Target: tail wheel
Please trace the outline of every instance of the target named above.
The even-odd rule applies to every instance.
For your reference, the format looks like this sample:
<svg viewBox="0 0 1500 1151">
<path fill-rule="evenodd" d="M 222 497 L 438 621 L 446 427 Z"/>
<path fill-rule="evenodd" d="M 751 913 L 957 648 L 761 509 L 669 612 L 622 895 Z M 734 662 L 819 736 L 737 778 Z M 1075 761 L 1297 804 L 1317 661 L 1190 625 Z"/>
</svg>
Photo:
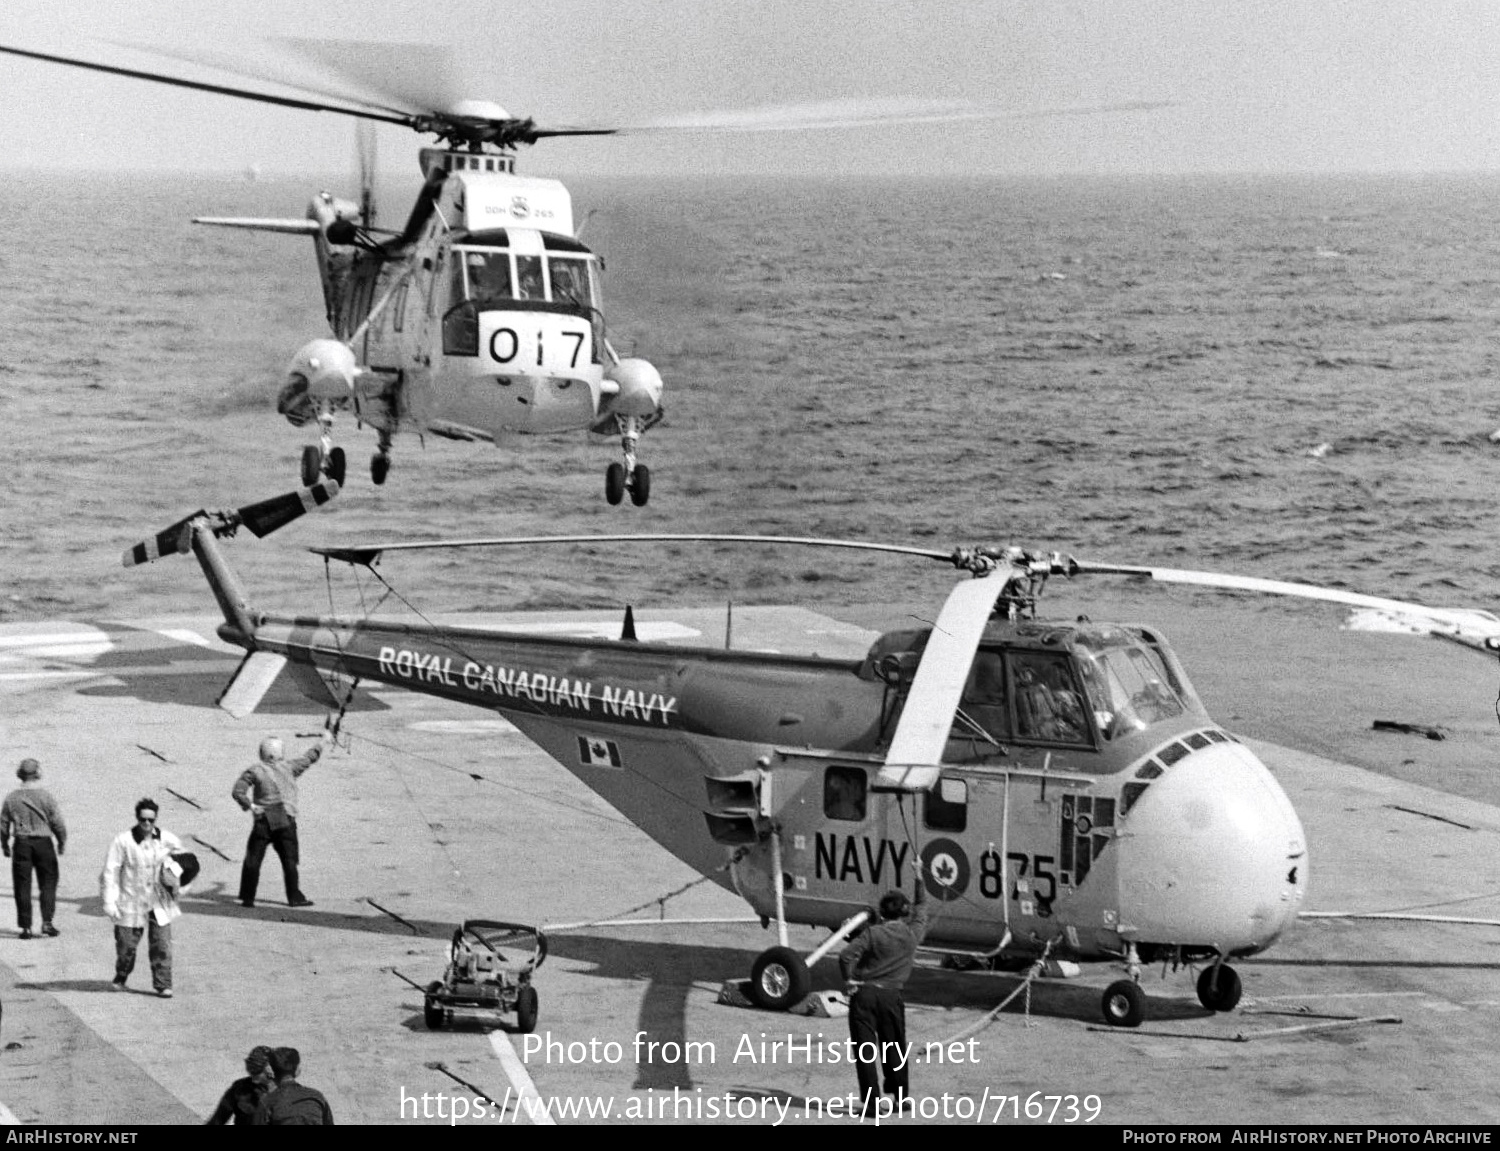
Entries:
<svg viewBox="0 0 1500 1151">
<path fill-rule="evenodd" d="M 1196 987 L 1199 1000 L 1204 1007 L 1215 1012 L 1228 1012 L 1233 1010 L 1240 1001 L 1242 993 L 1242 983 L 1237 971 L 1226 965 L 1212 965 L 1199 974 Z"/>
<path fill-rule="evenodd" d="M 606 471 L 605 492 L 607 502 L 611 505 L 617 505 L 622 502 L 625 491 L 625 470 L 623 464 L 616 462 L 609 465 Z"/>
<path fill-rule="evenodd" d="M 531 1034 L 534 1030 L 538 1019 L 539 1009 L 539 999 L 535 988 L 528 984 L 520 988 L 516 1004 L 517 1028 L 521 1034 Z"/>
<path fill-rule="evenodd" d="M 646 505 L 650 497 L 651 483 L 651 475 L 649 469 L 644 465 L 636 465 L 630 488 L 631 502 L 638 507 Z"/>
<path fill-rule="evenodd" d="M 371 456 L 370 467 L 371 478 L 374 484 L 378 486 L 383 485 L 388 475 L 390 464 L 390 457 L 382 452 L 378 452 Z"/>
<path fill-rule="evenodd" d="M 805 962 L 798 953 L 789 948 L 777 946 L 769 949 L 760 955 L 752 966 L 750 986 L 750 997 L 763 1008 L 775 1011 L 785 1011 L 809 994 L 811 985 L 810 974 Z"/>
<path fill-rule="evenodd" d="M 329 454 L 326 471 L 329 478 L 342 487 L 345 481 L 346 471 L 346 453 L 342 447 L 333 447 Z"/>
<path fill-rule="evenodd" d="M 303 486 L 309 487 L 318 482 L 322 472 L 322 456 L 320 448 L 316 445 L 306 445 L 303 450 L 301 458 L 301 478 Z"/>
<path fill-rule="evenodd" d="M 1107 1024 L 1118 1027 L 1137 1027 L 1146 1017 L 1146 1002 L 1144 994 L 1137 983 L 1131 980 L 1120 980 L 1110 985 L 1104 993 L 1102 1000 L 1102 1014 Z"/>
</svg>

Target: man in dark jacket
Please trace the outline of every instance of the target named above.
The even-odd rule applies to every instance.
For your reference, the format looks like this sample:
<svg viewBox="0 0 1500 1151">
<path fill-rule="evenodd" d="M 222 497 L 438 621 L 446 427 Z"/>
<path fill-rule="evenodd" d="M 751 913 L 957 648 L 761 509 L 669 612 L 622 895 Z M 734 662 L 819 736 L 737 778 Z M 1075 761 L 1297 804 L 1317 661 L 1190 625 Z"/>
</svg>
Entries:
<svg viewBox="0 0 1500 1151">
<path fill-rule="evenodd" d="M 926 902 L 925 883 L 919 875 L 916 885 L 916 901 L 913 905 L 900 890 L 890 890 L 879 901 L 880 921 L 856 935 L 843 950 L 838 963 L 850 994 L 849 1029 L 854 1047 L 863 1117 L 873 1117 L 880 1092 L 880 1071 L 884 1072 L 884 1093 L 895 1095 L 898 1110 L 908 1096 L 910 1051 L 906 1038 L 905 1011 L 902 990 L 912 971 L 915 953 L 927 931 L 931 913 Z"/>
<path fill-rule="evenodd" d="M 253 1125 L 333 1125 L 334 1121 L 326 1098 L 320 1092 L 297 1083 L 297 1078 L 300 1068 L 300 1055 L 296 1048 L 282 1047 L 271 1052 L 270 1065 L 276 1080 L 276 1087 L 260 1102 L 253 1120 Z"/>
<path fill-rule="evenodd" d="M 0 807 L 0 848 L 12 861 L 13 888 L 20 939 L 32 939 L 32 877 L 34 872 L 39 886 L 42 935 L 55 937 L 60 933 L 53 923 L 59 875 L 58 857 L 64 853 L 67 831 L 58 803 L 49 792 L 38 785 L 41 773 L 37 759 L 27 758 L 21 761 L 17 774 L 22 786 L 9 793 Z"/>
</svg>

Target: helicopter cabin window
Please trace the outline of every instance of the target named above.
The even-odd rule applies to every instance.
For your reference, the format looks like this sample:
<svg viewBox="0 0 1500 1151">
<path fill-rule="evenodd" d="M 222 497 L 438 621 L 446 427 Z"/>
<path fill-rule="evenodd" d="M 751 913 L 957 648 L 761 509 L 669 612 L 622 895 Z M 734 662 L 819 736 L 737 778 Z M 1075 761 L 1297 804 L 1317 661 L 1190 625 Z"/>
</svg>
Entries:
<svg viewBox="0 0 1500 1151">
<path fill-rule="evenodd" d="M 410 279 L 401 281 L 394 294 L 391 305 L 391 314 L 392 330 L 399 333 L 404 330 L 405 315 L 410 285 Z"/>
<path fill-rule="evenodd" d="M 1062 653 L 1023 651 L 1009 652 L 1017 739 L 1037 742 L 1092 746 L 1093 742 L 1086 716 L 1083 693 L 1075 677 L 1070 659 Z"/>
<path fill-rule="evenodd" d="M 1095 719 L 1098 729 L 1106 740 L 1146 730 L 1156 724 L 1183 715 L 1186 706 L 1167 677 L 1159 656 L 1124 632 L 1110 632 L 1103 637 L 1080 637 L 1080 666 L 1095 702 Z"/>
<path fill-rule="evenodd" d="M 544 300 L 545 294 L 542 265 L 542 258 L 538 256 L 516 256 L 516 267 L 517 289 L 515 298 L 525 300 Z"/>
<path fill-rule="evenodd" d="M 937 786 L 926 795 L 924 807 L 924 821 L 927 829 L 954 832 L 966 831 L 968 798 L 966 780 L 946 777 L 940 779 Z"/>
<path fill-rule="evenodd" d="M 866 818 L 867 778 L 864 770 L 856 767 L 831 766 L 825 772 L 823 802 L 825 817 L 833 819 L 862 822 Z"/>
<path fill-rule="evenodd" d="M 547 260 L 551 286 L 551 298 L 554 302 L 571 303 L 591 307 L 593 303 L 587 262 L 583 259 L 552 256 Z"/>
<path fill-rule="evenodd" d="M 1000 651 L 981 649 L 977 654 L 962 695 L 958 712 L 955 716 L 954 735 L 969 738 L 977 738 L 998 743 L 1010 739 L 1012 731 L 1005 680 L 1003 657 Z"/>
<path fill-rule="evenodd" d="M 511 298 L 511 279 L 508 253 L 503 251 L 488 252 L 482 251 L 466 251 L 463 258 L 468 280 L 466 299 L 482 302 Z"/>
</svg>

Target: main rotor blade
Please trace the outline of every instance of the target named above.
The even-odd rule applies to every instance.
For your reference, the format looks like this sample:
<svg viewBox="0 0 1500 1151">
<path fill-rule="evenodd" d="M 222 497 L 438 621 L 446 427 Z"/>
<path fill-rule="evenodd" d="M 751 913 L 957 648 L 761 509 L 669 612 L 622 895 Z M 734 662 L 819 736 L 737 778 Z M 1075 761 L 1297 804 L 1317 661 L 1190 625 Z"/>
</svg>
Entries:
<svg viewBox="0 0 1500 1151">
<path fill-rule="evenodd" d="M 1425 620 L 1436 633 L 1467 643 L 1484 645 L 1487 640 L 1500 639 L 1500 619 L 1488 612 L 1475 609 L 1446 609 L 1308 584 L 1202 571 L 1112 564 L 1079 560 L 1075 570 L 1080 574 L 1110 574 L 1149 579 L 1157 582 L 1246 591 L 1334 603 L 1377 611 L 1401 618 Z"/>
<path fill-rule="evenodd" d="M 447 46 L 414 42 L 400 43 L 302 38 L 280 38 L 275 41 L 323 73 L 334 76 L 354 89 L 366 91 L 404 107 L 429 113 L 446 113 L 467 94 L 458 85 L 458 60 L 453 50 Z"/>
<path fill-rule="evenodd" d="M 731 534 L 651 533 L 647 534 L 622 534 L 539 536 L 439 541 L 410 541 L 338 547 L 316 547 L 308 549 L 327 558 L 369 566 L 385 552 L 442 549 L 531 546 L 572 544 L 671 542 L 713 542 L 827 547 L 911 555 L 948 562 L 953 562 L 953 553 L 898 545 L 821 538 Z"/>
<path fill-rule="evenodd" d="M 1171 101 L 1135 101 L 1112 104 L 1035 109 L 1019 109 L 1006 105 L 954 99 L 895 98 L 852 99 L 683 114 L 618 127 L 619 134 L 693 131 L 748 132 L 831 129 L 904 124 L 939 123 L 1000 119 L 1025 119 L 1091 115 L 1150 110 L 1171 106 Z"/>
<path fill-rule="evenodd" d="M 189 80 L 159 73 L 110 65 L 74 58 L 28 50 L 0 44 L 0 53 L 64 65 L 107 74 L 133 78 L 196 91 L 203 91 L 278 106 L 318 112 L 328 112 L 412 127 L 411 117 L 320 103 L 229 86 Z"/>
<path fill-rule="evenodd" d="M 135 52 L 181 63 L 203 67 L 253 80 L 269 82 L 310 94 L 356 105 L 368 110 L 396 115 L 416 115 L 431 111 L 420 105 L 400 106 L 372 98 L 368 88 L 357 92 L 327 83 L 327 76 L 310 74 L 308 62 L 285 57 L 263 56 L 260 60 L 251 61 L 236 53 L 203 46 L 166 46 L 125 41 L 112 41 L 116 46 Z M 287 41 L 255 41 L 266 46 Z"/>
</svg>

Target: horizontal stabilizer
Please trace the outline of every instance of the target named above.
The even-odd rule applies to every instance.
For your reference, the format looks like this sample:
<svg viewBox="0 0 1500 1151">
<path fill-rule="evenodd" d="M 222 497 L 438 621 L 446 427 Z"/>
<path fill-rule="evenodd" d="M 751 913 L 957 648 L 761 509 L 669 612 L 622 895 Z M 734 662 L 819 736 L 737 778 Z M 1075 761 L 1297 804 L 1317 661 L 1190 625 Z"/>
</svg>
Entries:
<svg viewBox="0 0 1500 1151">
<path fill-rule="evenodd" d="M 189 534 L 186 529 L 192 521 L 209 514 L 201 508 L 148 540 L 135 544 L 124 552 L 122 558 L 123 566 L 127 567 L 147 563 L 168 555 L 184 553 L 189 549 Z"/>
<path fill-rule="evenodd" d="M 273 232 L 277 233 L 311 235 L 317 234 L 322 228 L 316 221 L 308 219 L 244 218 L 224 218 L 201 217 L 193 219 L 193 223 L 211 226 Z"/>
<path fill-rule="evenodd" d="M 286 657 L 272 652 L 256 651 L 247 655 L 216 703 L 236 719 L 244 718 L 253 712 L 287 663 Z"/>
<path fill-rule="evenodd" d="M 241 522 L 258 538 L 262 538 L 304 514 L 332 500 L 339 490 L 339 485 L 331 480 L 324 480 L 310 486 L 242 508 L 238 512 Z"/>
</svg>

